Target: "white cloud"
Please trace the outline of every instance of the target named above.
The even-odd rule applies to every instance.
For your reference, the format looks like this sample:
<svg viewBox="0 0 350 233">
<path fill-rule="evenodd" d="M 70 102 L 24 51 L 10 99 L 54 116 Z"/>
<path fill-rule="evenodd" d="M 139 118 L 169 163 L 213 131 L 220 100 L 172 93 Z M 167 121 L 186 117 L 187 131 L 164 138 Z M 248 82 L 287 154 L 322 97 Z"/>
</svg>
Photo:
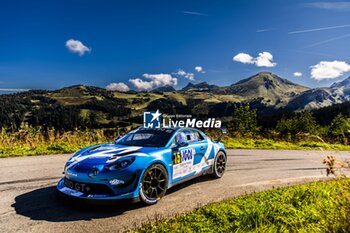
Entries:
<svg viewBox="0 0 350 233">
<path fill-rule="evenodd" d="M 111 83 L 108 85 L 106 87 L 107 90 L 112 91 L 126 92 L 130 90 L 128 86 L 124 83 L 121 82 L 117 83 Z"/>
<path fill-rule="evenodd" d="M 278 64 L 274 62 L 273 61 L 273 56 L 271 53 L 267 52 L 260 52 L 256 58 L 255 56 L 255 58 L 248 54 L 244 53 L 240 53 L 234 56 L 233 59 L 234 61 L 239 62 L 245 64 L 254 64 L 259 67 L 274 67 Z"/>
<path fill-rule="evenodd" d="M 138 78 L 134 79 L 129 79 L 129 82 L 133 84 L 137 90 L 143 91 L 146 90 L 151 90 L 153 88 L 153 84 L 152 83 L 148 81 L 144 81 Z"/>
<path fill-rule="evenodd" d="M 295 77 L 301 77 L 303 74 L 300 72 L 294 72 L 293 75 Z"/>
<path fill-rule="evenodd" d="M 273 62 L 273 55 L 271 53 L 267 52 L 263 52 L 258 54 L 260 55 L 256 58 L 255 57 L 255 62 L 256 66 L 261 67 L 272 67 L 276 66 L 276 63 Z"/>
<path fill-rule="evenodd" d="M 195 66 L 194 70 L 195 69 L 198 73 L 205 73 L 205 72 L 202 66 Z"/>
<path fill-rule="evenodd" d="M 193 81 L 195 80 L 194 75 L 195 74 L 186 72 L 182 69 L 178 69 L 178 71 L 172 74 L 174 74 L 180 76 L 181 76 L 190 80 Z"/>
<path fill-rule="evenodd" d="M 322 61 L 315 65 L 310 67 L 311 69 L 311 77 L 316 80 L 318 81 L 326 79 L 334 79 L 339 77 L 343 75 L 347 72 L 350 72 L 350 64 L 347 63 L 343 61 L 339 61 L 335 60 L 336 61 Z"/>
<path fill-rule="evenodd" d="M 131 79 L 129 79 L 129 82 L 133 84 L 137 90 L 143 91 L 146 90 L 150 90 L 156 87 L 164 86 L 169 85 L 169 86 L 173 86 L 177 85 L 177 78 L 172 77 L 170 74 L 162 74 L 164 73 L 156 74 L 150 74 L 146 73 L 142 75 L 144 76 L 143 77 L 148 80 L 143 80 L 139 78 Z"/>
<path fill-rule="evenodd" d="M 187 73 L 184 77 L 192 81 L 194 81 L 195 80 L 194 75 L 193 73 Z"/>
<path fill-rule="evenodd" d="M 78 53 L 81 56 L 85 54 L 86 52 L 90 52 L 91 50 L 91 48 L 86 47 L 81 41 L 72 39 L 68 39 L 65 44 L 68 49 L 72 52 L 74 53 Z"/>
<path fill-rule="evenodd" d="M 177 75 L 184 76 L 186 75 L 186 72 L 184 70 L 180 69 L 176 72 Z"/>
<path fill-rule="evenodd" d="M 240 53 L 236 55 L 233 58 L 234 61 L 240 62 L 246 64 L 253 64 L 254 62 L 254 58 L 248 54 L 244 53 Z"/>
</svg>

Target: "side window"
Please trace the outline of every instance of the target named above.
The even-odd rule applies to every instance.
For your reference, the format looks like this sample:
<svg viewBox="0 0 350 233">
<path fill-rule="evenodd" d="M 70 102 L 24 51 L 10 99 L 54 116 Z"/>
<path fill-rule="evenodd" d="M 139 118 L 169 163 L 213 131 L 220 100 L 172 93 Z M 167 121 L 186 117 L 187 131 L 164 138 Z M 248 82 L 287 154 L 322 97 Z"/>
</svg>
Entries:
<svg viewBox="0 0 350 233">
<path fill-rule="evenodd" d="M 198 141 L 200 141 L 204 140 L 204 137 L 201 135 L 203 134 L 201 134 L 197 131 L 195 131 L 195 132 L 197 136 Z"/>
<path fill-rule="evenodd" d="M 198 131 L 194 130 L 185 130 L 177 133 L 171 145 L 171 146 L 175 146 L 177 144 L 180 137 L 184 137 L 187 141 L 189 143 L 196 142 L 204 140 L 204 138 Z"/>
<path fill-rule="evenodd" d="M 194 142 L 196 141 L 192 130 L 184 130 L 186 131 L 182 131 L 184 132 L 186 136 L 186 141 L 187 139 L 188 143 Z"/>
<path fill-rule="evenodd" d="M 179 140 L 184 139 L 188 140 L 187 139 L 187 134 L 186 136 L 185 132 L 181 131 L 179 132 L 177 132 L 175 137 L 171 145 L 172 146 L 176 146 L 178 144 Z"/>
<path fill-rule="evenodd" d="M 174 138 L 170 146 L 173 147 L 175 147 L 177 143 L 176 140 L 176 138 Z"/>
<path fill-rule="evenodd" d="M 190 141 L 194 142 L 198 142 L 204 140 L 203 136 L 197 131 L 195 130 L 191 130 L 192 140 Z"/>
</svg>

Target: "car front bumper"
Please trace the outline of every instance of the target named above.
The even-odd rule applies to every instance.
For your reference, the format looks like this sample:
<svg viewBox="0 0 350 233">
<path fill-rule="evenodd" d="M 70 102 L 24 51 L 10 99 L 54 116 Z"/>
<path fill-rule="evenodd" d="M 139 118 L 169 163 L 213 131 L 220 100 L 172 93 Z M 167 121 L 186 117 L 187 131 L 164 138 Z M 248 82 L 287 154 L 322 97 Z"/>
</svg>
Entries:
<svg viewBox="0 0 350 233">
<path fill-rule="evenodd" d="M 60 196 L 65 197 L 71 199 L 78 199 L 82 201 L 88 201 L 86 202 L 96 203 L 110 201 L 114 202 L 114 201 L 118 202 L 119 200 L 124 202 L 125 201 L 135 202 L 139 201 L 139 191 L 137 187 L 134 191 L 121 194 L 107 193 L 89 193 L 81 192 L 76 190 L 71 187 L 68 187 L 65 183 L 65 178 L 63 178 L 56 184 L 57 191 Z"/>
</svg>

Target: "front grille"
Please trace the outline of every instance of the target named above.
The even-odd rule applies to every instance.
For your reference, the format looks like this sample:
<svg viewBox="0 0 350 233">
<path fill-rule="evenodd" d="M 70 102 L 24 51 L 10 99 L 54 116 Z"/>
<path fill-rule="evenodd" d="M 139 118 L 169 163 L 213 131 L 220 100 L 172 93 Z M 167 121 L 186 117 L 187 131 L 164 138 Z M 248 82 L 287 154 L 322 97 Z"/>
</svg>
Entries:
<svg viewBox="0 0 350 233">
<path fill-rule="evenodd" d="M 64 181 L 65 186 L 69 188 L 73 189 L 77 191 L 89 194 L 113 194 L 113 192 L 107 185 L 101 184 L 84 183 L 80 182 L 73 181 L 67 178 L 65 178 Z"/>
</svg>

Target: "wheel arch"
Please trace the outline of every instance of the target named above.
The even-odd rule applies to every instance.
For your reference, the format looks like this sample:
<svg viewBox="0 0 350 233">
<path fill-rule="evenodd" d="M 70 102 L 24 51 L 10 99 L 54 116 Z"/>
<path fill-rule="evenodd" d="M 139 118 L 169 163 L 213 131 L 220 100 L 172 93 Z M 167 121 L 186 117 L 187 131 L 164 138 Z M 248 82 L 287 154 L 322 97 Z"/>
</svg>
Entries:
<svg viewBox="0 0 350 233">
<path fill-rule="evenodd" d="M 168 185 L 169 187 L 170 177 L 170 172 L 168 168 L 164 162 L 165 161 L 159 160 L 155 160 L 151 161 L 146 167 L 144 167 L 140 175 L 138 182 L 138 184 L 140 183 L 143 176 L 145 172 L 150 166 L 158 164 L 163 166 L 167 173 L 168 177 Z"/>
<path fill-rule="evenodd" d="M 219 152 L 223 152 L 227 160 L 227 154 L 225 150 L 226 149 L 220 148 L 216 153 L 214 159 L 215 162 L 216 156 Z M 214 168 L 215 170 L 214 166 L 214 162 L 211 168 L 211 173 L 214 173 Z"/>
<path fill-rule="evenodd" d="M 217 153 L 219 152 L 223 152 L 225 155 L 226 157 L 227 155 L 226 150 L 223 149 L 219 149 Z M 216 155 L 215 154 L 215 156 L 216 156 Z"/>
</svg>

